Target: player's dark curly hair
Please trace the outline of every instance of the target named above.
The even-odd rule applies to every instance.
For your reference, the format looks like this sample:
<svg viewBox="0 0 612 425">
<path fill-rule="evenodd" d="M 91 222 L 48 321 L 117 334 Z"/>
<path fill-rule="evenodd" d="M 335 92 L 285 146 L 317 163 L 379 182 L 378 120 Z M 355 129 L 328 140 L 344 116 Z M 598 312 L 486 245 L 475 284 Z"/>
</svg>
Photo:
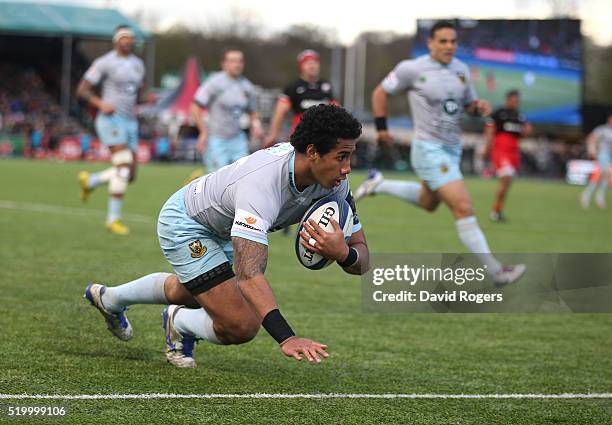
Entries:
<svg viewBox="0 0 612 425">
<path fill-rule="evenodd" d="M 308 145 L 313 144 L 320 155 L 324 155 L 335 147 L 339 139 L 347 139 L 352 140 L 356 139 L 361 135 L 362 127 L 359 121 L 343 108 L 337 106 L 320 104 L 320 105 L 310 107 L 303 115 L 300 122 L 291 136 L 290 141 L 297 152 L 305 153 Z"/>
</svg>

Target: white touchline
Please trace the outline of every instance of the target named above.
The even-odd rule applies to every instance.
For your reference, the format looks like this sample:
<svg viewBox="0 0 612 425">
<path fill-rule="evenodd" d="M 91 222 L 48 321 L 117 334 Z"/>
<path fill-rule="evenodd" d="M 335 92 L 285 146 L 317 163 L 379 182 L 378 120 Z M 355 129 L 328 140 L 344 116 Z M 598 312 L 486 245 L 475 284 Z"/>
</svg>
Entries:
<svg viewBox="0 0 612 425">
<path fill-rule="evenodd" d="M 142 394 L 30 394 L 0 394 L 0 399 L 13 400 L 23 399 L 32 400 L 86 400 L 147 399 L 612 399 L 612 393 L 567 393 L 551 394 L 531 393 L 521 394 L 517 393 L 499 394 L 459 394 L 405 393 L 383 393 L 377 394 L 351 393 L 272 393 L 218 394 L 184 394 L 162 393 L 146 393 Z"/>
<path fill-rule="evenodd" d="M 19 202 L 8 200 L 0 200 L 0 209 L 9 209 L 14 210 L 36 212 L 58 214 L 88 217 L 105 217 L 106 212 L 98 210 L 79 208 L 73 208 L 47 204 L 40 204 Z M 123 216 L 126 220 L 131 221 L 145 223 L 151 223 L 155 220 L 149 216 L 138 214 L 123 214 Z"/>
</svg>

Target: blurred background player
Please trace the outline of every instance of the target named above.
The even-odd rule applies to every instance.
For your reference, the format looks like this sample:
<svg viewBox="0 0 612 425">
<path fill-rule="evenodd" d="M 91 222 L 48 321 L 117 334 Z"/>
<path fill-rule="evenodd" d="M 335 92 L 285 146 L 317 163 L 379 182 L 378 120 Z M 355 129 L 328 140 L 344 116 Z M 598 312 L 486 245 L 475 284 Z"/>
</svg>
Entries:
<svg viewBox="0 0 612 425">
<path fill-rule="evenodd" d="M 264 135 L 257 110 L 256 93 L 253 84 L 242 75 L 245 65 L 243 53 L 239 50 L 231 48 L 224 51 L 221 64 L 222 71 L 214 73 L 200 86 L 196 92 L 192 106 L 192 115 L 199 131 L 197 148 L 203 155 L 206 172 L 211 173 L 249 154 L 248 138 L 241 126 L 241 118 L 246 112 L 250 118 L 250 125 L 251 137 L 258 139 Z M 206 109 L 208 113 L 208 119 L 204 120 L 203 113 Z"/>
<path fill-rule="evenodd" d="M 311 49 L 303 50 L 297 57 L 299 73 L 299 77 L 286 86 L 276 102 L 275 111 L 271 123 L 269 134 L 264 143 L 263 148 L 269 147 L 278 142 L 278 138 L 286 115 L 290 110 L 293 112 L 293 117 L 291 129 L 291 134 L 299 123 L 304 112 L 312 106 L 320 104 L 339 104 L 334 97 L 332 87 L 329 81 L 320 79 L 320 57 L 318 53 Z M 283 229 L 283 235 L 289 235 L 291 231 L 290 225 Z"/>
<path fill-rule="evenodd" d="M 454 57 L 457 47 L 457 36 L 454 24 L 442 20 L 432 26 L 428 40 L 429 54 L 414 59 L 401 61 L 375 89 L 372 95 L 373 112 L 379 143 L 392 144 L 386 121 L 388 96 L 407 91 L 414 124 L 414 138 L 411 144 L 411 164 L 422 183 L 385 180 L 380 172 L 372 169 L 366 181 L 355 192 L 355 200 L 374 193 L 385 193 L 399 198 L 431 212 L 437 209 L 440 202 L 446 203 L 454 218 L 459 238 L 470 252 L 474 253 L 487 269 L 496 284 L 505 284 L 513 282 L 520 278 L 526 269 L 524 265 L 503 266 L 492 254 L 485 237 L 475 217 L 471 199 L 459 167 L 462 150 L 460 121 L 463 111 L 476 116 L 488 116 L 492 110 L 488 102 L 478 99 L 470 78 L 469 67 Z"/>
<path fill-rule="evenodd" d="M 113 36 L 114 49 L 94 61 L 81 80 L 76 94 L 98 110 L 95 122 L 96 131 L 101 141 L 110 149 L 112 167 L 98 173 L 90 174 L 84 170 L 79 175 L 79 182 L 81 186 L 81 200 L 85 202 L 93 188 L 108 182 L 109 192 L 108 212 L 106 223 L 108 229 L 115 234 L 124 235 L 129 234 L 129 229 L 121 220 L 121 211 L 128 184 L 134 180 L 136 173 L 136 160 L 135 155 L 138 145 L 138 124 L 134 110 L 142 90 L 145 68 L 142 60 L 133 54 L 134 34 L 129 26 L 119 26 Z M 94 93 L 93 87 L 102 84 L 101 98 Z"/>
<path fill-rule="evenodd" d="M 87 286 L 85 297 L 104 316 L 108 329 L 121 340 L 131 340 L 132 328 L 125 314 L 126 306 L 134 304 L 171 304 L 163 312 L 167 361 L 178 367 L 195 367 L 193 349 L 196 338 L 217 344 L 243 344 L 253 339 L 262 325 L 277 342 L 283 353 L 298 360 L 304 356 L 312 363 L 328 356 L 325 345 L 295 335 L 281 314 L 268 280 L 264 275 L 268 260 L 268 233 L 299 221 L 311 203 L 330 194 L 346 199 L 353 210 L 353 232 L 348 244 L 338 223 L 333 220 L 334 232 L 326 232 L 311 219 L 300 234 L 302 245 L 322 256 L 335 260 L 346 273 L 360 275 L 369 269 L 369 251 L 349 188 L 350 159 L 361 132 L 361 124 L 343 108 L 326 105 L 319 105 L 309 109 L 291 137 L 291 144 L 283 143 L 268 149 L 258 151 L 238 162 L 195 180 L 172 195 L 162 208 L 158 223 L 158 237 L 161 248 L 176 274 L 155 273 L 116 287 L 93 284 Z"/>
<path fill-rule="evenodd" d="M 587 138 L 587 150 L 590 157 L 597 160 L 599 171 L 599 178 L 592 178 L 586 188 L 581 195 L 581 204 L 583 208 L 588 208 L 592 194 L 597 189 L 595 200 L 598 208 L 605 208 L 605 192 L 609 184 L 610 168 L 612 161 L 612 113 L 608 115 L 607 123 L 597 127 L 591 132 Z"/>
<path fill-rule="evenodd" d="M 293 119 L 291 129 L 291 134 L 299 122 L 304 112 L 312 106 L 320 104 L 339 104 L 334 97 L 332 85 L 329 81 L 320 78 L 320 58 L 318 52 L 308 49 L 303 51 L 298 55 L 297 60 L 299 72 L 299 77 L 286 86 L 276 102 L 275 111 L 271 123 L 269 133 L 264 143 L 263 148 L 269 147 L 278 142 L 278 139 L 283 123 L 285 117 L 290 110 L 293 112 Z"/>
<path fill-rule="evenodd" d="M 485 161 L 490 157 L 495 169 L 496 175 L 499 179 L 499 183 L 493 208 L 490 214 L 490 219 L 495 222 L 505 221 L 503 211 L 504 202 L 511 184 L 513 176 L 520 170 L 520 153 L 519 142 L 521 137 L 526 137 L 532 132 L 532 127 L 526 120 L 523 114 L 519 112 L 520 96 L 518 90 L 510 90 L 506 95 L 505 106 L 495 111 L 487 121 L 485 128 L 485 146 L 482 154 Z"/>
</svg>

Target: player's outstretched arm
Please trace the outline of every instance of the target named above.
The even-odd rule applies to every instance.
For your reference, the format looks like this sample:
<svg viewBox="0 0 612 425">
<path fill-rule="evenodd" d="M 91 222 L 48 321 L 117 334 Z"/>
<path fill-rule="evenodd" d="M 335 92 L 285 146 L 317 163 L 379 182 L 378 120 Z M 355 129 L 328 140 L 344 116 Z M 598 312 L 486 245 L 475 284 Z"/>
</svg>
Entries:
<svg viewBox="0 0 612 425">
<path fill-rule="evenodd" d="M 203 153 L 206 149 L 208 136 L 208 132 L 206 124 L 202 116 L 202 107 L 195 102 L 192 102 L 190 109 L 191 115 L 197 127 L 199 132 L 198 139 L 197 148 L 200 153 Z"/>
<path fill-rule="evenodd" d="M 465 110 L 468 114 L 479 117 L 486 117 L 490 115 L 492 111 L 491 106 L 489 102 L 483 99 L 477 99 L 465 107 Z"/>
<path fill-rule="evenodd" d="M 375 119 L 375 123 L 377 134 L 377 140 L 379 143 L 390 144 L 394 141 L 393 140 L 387 128 L 386 118 L 387 114 L 388 96 L 381 83 L 372 91 L 372 112 Z"/>
<path fill-rule="evenodd" d="M 291 105 L 288 101 L 284 101 L 279 98 L 276 103 L 274 114 L 271 123 L 269 133 L 264 142 L 262 149 L 268 148 L 276 143 L 280 132 L 285 115 L 290 111 Z"/>
<path fill-rule="evenodd" d="M 587 136 L 586 143 L 587 152 L 588 156 L 592 159 L 595 159 L 597 156 L 597 133 L 594 131 Z"/>
<path fill-rule="evenodd" d="M 322 357 L 328 357 L 325 345 L 305 338 L 297 337 L 280 312 L 270 285 L 264 275 L 267 264 L 268 250 L 266 245 L 238 237 L 232 237 L 235 259 L 235 271 L 239 288 L 245 298 L 262 321 L 262 325 L 266 330 L 279 344 L 284 355 L 300 360 L 305 357 L 312 363 L 319 363 Z"/>
<path fill-rule="evenodd" d="M 495 132 L 495 124 L 492 122 L 490 122 L 485 125 L 484 130 L 484 144 L 483 149 L 481 154 L 484 161 L 488 160 L 492 149 Z"/>
<path fill-rule="evenodd" d="M 93 86 L 90 82 L 83 78 L 79 83 L 76 94 L 77 96 L 96 108 L 100 110 L 104 114 L 111 114 L 114 112 L 114 108 L 110 105 L 103 101 L 100 97 L 95 94 L 93 90 Z"/>
</svg>

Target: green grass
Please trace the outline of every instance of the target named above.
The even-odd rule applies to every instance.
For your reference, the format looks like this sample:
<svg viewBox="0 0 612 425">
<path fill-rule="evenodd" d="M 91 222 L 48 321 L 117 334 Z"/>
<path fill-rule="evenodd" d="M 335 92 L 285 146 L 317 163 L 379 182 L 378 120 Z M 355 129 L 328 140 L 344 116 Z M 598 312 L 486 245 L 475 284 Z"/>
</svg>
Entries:
<svg viewBox="0 0 612 425">
<path fill-rule="evenodd" d="M 362 313 L 360 280 L 333 267 L 320 272 L 306 271 L 294 257 L 291 238 L 271 234 L 268 276 L 284 314 L 298 333 L 327 343 L 332 357 L 317 367 L 284 358 L 265 330 L 250 344 L 228 347 L 200 344 L 197 349 L 198 369 L 178 370 L 165 363 L 159 306 L 133 306 L 129 312 L 136 336 L 127 344 L 111 338 L 98 314 L 80 298 L 88 279 L 116 285 L 155 271 L 171 271 L 158 248 L 154 221 L 162 204 L 193 168 L 174 165 L 150 165 L 141 167 L 137 183 L 131 186 L 124 208 L 133 234 L 124 238 L 108 234 L 103 224 L 107 190 L 101 188 L 86 205 L 80 205 L 75 177 L 81 167 L 100 169 L 105 165 L 4 160 L 0 162 L 0 201 L 12 201 L 31 209 L 0 208 L 0 324 L 3 345 L 0 360 L 0 393 L 57 394 L 164 393 L 446 393 L 451 394 L 612 392 L 612 316 L 592 314 L 492 314 L 440 315 L 430 314 L 379 315 Z M 58 423 L 257 423 L 490 423 L 609 423 L 612 412 L 611 400 L 162 400 L 18 401 L 0 400 L 0 405 L 67 405 L 69 414 Z M 496 182 L 471 179 L 467 180 L 481 224 L 493 249 L 500 252 L 612 252 L 611 210 L 580 210 L 577 200 L 580 189 L 559 182 L 519 180 L 512 189 L 507 211 L 510 222 L 500 226 L 486 220 Z M 449 213 L 444 209 L 430 215 L 389 197 L 366 199 L 358 205 L 371 252 L 444 252 L 463 251 Z M 66 207 L 70 213 L 34 211 L 32 204 Z M 354 187 L 365 177 L 357 172 L 352 178 Z"/>
</svg>

